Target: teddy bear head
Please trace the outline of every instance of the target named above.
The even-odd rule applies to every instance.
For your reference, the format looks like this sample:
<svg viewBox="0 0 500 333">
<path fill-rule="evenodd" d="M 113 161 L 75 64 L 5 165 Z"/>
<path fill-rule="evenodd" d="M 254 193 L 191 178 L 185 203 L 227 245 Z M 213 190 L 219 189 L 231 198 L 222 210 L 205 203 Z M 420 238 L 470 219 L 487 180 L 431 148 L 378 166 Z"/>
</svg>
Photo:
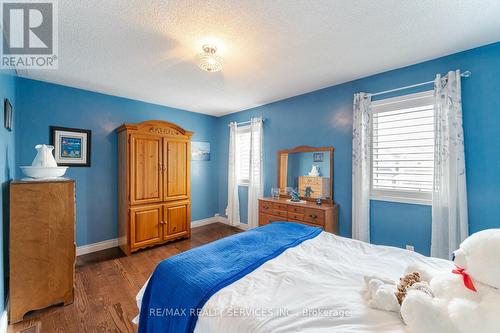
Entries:
<svg viewBox="0 0 500 333">
<path fill-rule="evenodd" d="M 464 240 L 461 244 L 459 249 L 454 252 L 454 263 L 459 267 L 463 268 L 468 275 L 472 278 L 473 282 L 477 281 L 495 288 L 500 289 L 500 229 L 488 229 L 473 234 Z"/>
</svg>

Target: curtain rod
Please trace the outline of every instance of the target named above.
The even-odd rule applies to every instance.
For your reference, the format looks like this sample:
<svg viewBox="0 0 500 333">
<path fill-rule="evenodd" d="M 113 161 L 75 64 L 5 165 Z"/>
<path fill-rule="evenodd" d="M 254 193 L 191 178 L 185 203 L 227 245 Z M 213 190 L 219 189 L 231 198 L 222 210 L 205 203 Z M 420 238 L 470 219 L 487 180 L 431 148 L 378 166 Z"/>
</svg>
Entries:
<svg viewBox="0 0 500 333">
<path fill-rule="evenodd" d="M 366 98 L 380 95 L 398 91 L 412 88 L 427 85 L 435 82 L 434 81 L 434 80 L 430 81 L 429 81 L 403 87 L 393 89 L 379 92 L 371 94 L 367 94 L 365 97 Z M 460 76 L 466 78 L 470 77 L 472 73 L 470 71 L 466 71 L 462 73 L 461 72 Z"/>
<path fill-rule="evenodd" d="M 246 121 L 237 123 L 236 122 L 237 126 L 247 125 L 245 124 L 249 124 L 252 122 L 250 121 Z M 262 120 L 263 123 L 265 119 L 263 118 L 259 118 Z M 230 124 L 227 125 L 230 126 Z"/>
</svg>

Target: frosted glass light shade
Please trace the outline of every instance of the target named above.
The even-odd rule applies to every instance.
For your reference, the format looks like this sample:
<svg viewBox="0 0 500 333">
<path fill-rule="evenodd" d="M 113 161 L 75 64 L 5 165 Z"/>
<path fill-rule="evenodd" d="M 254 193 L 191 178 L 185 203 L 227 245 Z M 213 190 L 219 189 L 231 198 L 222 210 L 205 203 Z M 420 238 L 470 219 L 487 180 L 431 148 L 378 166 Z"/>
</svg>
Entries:
<svg viewBox="0 0 500 333">
<path fill-rule="evenodd" d="M 216 55 L 217 48 L 212 45 L 203 45 L 203 53 L 198 54 L 199 66 L 200 68 L 208 72 L 216 72 L 222 70 L 222 58 Z"/>
</svg>

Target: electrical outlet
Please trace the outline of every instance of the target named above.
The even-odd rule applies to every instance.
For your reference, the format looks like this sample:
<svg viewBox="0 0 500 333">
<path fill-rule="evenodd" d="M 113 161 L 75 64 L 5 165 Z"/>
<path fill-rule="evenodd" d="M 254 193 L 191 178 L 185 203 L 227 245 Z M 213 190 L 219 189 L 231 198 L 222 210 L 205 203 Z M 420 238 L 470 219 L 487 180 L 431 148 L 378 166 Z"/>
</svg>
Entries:
<svg viewBox="0 0 500 333">
<path fill-rule="evenodd" d="M 412 245 L 406 245 L 406 249 L 410 251 L 414 251 L 414 246 Z"/>
</svg>

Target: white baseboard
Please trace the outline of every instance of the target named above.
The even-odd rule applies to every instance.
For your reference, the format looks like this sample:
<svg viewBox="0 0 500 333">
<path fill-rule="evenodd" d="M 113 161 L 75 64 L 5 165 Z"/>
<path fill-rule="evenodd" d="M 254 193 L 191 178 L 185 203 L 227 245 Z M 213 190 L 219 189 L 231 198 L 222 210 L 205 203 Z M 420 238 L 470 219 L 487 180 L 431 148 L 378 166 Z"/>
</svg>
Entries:
<svg viewBox="0 0 500 333">
<path fill-rule="evenodd" d="M 217 222 L 225 224 L 230 225 L 229 221 L 227 217 L 221 216 L 219 214 L 215 214 L 214 218 L 218 219 L 217 220 Z"/>
<path fill-rule="evenodd" d="M 248 224 L 243 223 L 239 223 L 241 224 L 235 226 L 235 227 L 240 229 L 243 230 L 249 230 Z"/>
<path fill-rule="evenodd" d="M 218 214 L 216 214 L 215 218 L 219 219 L 218 220 L 217 222 L 224 223 L 224 224 L 231 225 L 227 217 L 221 216 Z M 238 224 L 240 225 L 235 225 L 235 227 L 244 230 L 248 230 L 248 224 L 242 223 Z"/>
<path fill-rule="evenodd" d="M 219 220 L 217 214 L 213 217 L 207 218 L 194 221 L 191 221 L 191 228 L 194 228 L 210 224 L 219 222 Z"/>
<path fill-rule="evenodd" d="M 210 224 L 215 223 L 222 223 L 227 225 L 231 225 L 227 217 L 221 216 L 219 214 L 215 214 L 214 217 L 209 218 L 200 220 L 194 221 L 191 222 L 191 228 L 195 228 L 201 226 Z M 248 230 L 248 225 L 243 223 L 239 223 L 241 224 L 234 226 L 236 227 L 243 230 Z"/>
<path fill-rule="evenodd" d="M 2 314 L 0 321 L 0 333 L 6 333 L 8 328 L 8 315 L 7 308 L 8 304 L 6 302 L 6 307 Z"/>
<path fill-rule="evenodd" d="M 111 239 L 91 244 L 80 246 L 77 247 L 76 251 L 76 255 L 79 256 L 99 251 L 119 246 L 118 239 L 119 238 L 114 238 L 116 239 Z"/>
<path fill-rule="evenodd" d="M 119 246 L 118 238 L 114 238 L 116 239 L 111 239 L 91 244 L 80 246 L 77 247 L 76 251 L 76 255 L 79 256 L 99 251 Z M 191 222 L 191 228 L 194 228 L 214 223 L 218 223 L 218 222 L 222 223 L 229 224 L 227 218 L 219 216 L 217 213 L 214 217 L 192 221 Z"/>
</svg>

